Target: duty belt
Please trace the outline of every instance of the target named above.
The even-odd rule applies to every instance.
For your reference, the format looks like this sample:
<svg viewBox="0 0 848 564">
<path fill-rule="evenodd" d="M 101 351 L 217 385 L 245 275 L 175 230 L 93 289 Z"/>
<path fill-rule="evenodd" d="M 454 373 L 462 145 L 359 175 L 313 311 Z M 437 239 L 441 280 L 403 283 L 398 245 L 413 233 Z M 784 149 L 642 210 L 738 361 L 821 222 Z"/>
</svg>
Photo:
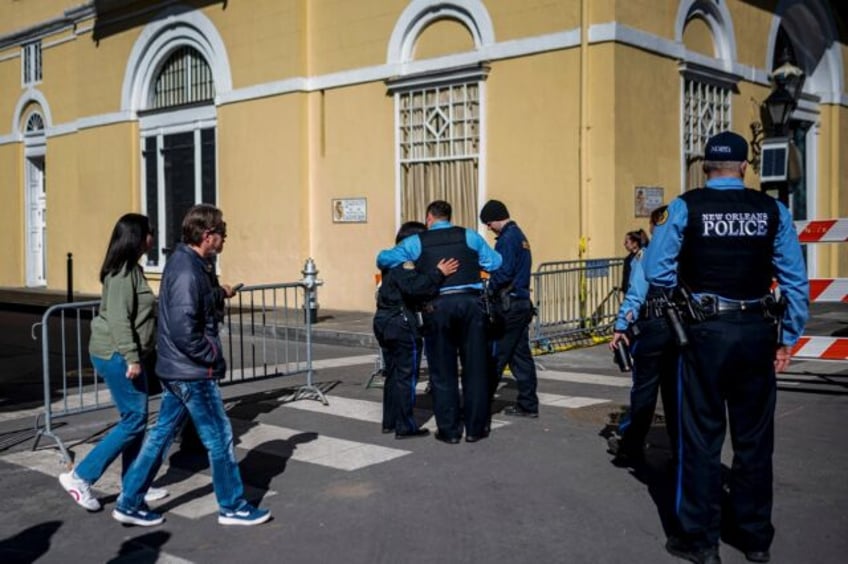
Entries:
<svg viewBox="0 0 848 564">
<path fill-rule="evenodd" d="M 762 300 L 758 299 L 754 300 L 732 300 L 711 294 L 701 294 L 695 300 L 705 315 L 708 316 L 729 312 L 742 312 L 761 313 L 764 311 Z"/>
<path fill-rule="evenodd" d="M 474 288 L 457 288 L 453 289 L 450 288 L 446 289 L 441 289 L 439 296 L 452 295 L 466 294 L 473 295 L 478 295 L 478 296 L 482 294 L 482 290 Z"/>
</svg>

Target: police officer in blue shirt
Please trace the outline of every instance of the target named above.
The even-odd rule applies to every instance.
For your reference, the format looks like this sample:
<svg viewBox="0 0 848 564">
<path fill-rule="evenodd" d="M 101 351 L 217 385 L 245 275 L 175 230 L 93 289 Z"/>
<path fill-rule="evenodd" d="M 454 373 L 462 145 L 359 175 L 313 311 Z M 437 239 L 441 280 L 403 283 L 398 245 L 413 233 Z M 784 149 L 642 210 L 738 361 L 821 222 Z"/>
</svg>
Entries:
<svg viewBox="0 0 848 564">
<path fill-rule="evenodd" d="M 629 346 L 633 362 L 629 412 L 619 423 L 618 436 L 609 437 L 608 444 L 610 453 L 615 454 L 615 464 L 625 465 L 640 462 L 644 455 L 645 439 L 653 421 L 658 392 L 662 393 L 666 428 L 673 450 L 677 444 L 676 395 L 676 384 L 678 361 L 678 350 L 672 333 L 665 318 L 659 288 L 649 288 L 642 265 L 644 258 L 653 246 L 649 245 L 638 250 L 632 262 L 628 289 L 620 308 L 614 327 L 614 335 L 609 347 L 614 351 L 620 341 Z M 665 217 L 667 206 L 660 206 L 651 213 L 650 223 L 652 233 L 658 221 Z M 631 343 L 628 333 L 636 338 Z"/>
<path fill-rule="evenodd" d="M 502 332 L 492 343 L 491 354 L 490 393 L 493 397 L 507 363 L 518 387 L 516 403 L 505 408 L 502 413 L 508 415 L 537 418 L 539 409 L 536 368 L 529 345 L 529 324 L 533 316 L 533 306 L 530 299 L 530 277 L 532 262 L 530 246 L 522 230 L 510 217 L 507 207 L 499 200 L 490 200 L 481 208 L 480 221 L 497 234 L 495 250 L 501 254 L 503 261 L 501 268 L 493 272 L 489 280 L 489 292 L 493 307 L 504 322 Z"/>
<path fill-rule="evenodd" d="M 670 553 L 694 562 L 719 562 L 718 545 L 722 530 L 726 541 L 741 549 L 750 562 L 768 562 L 774 531 L 771 521 L 772 499 L 772 464 L 776 386 L 775 374 L 788 366 L 792 347 L 798 340 L 808 316 L 808 282 L 798 238 L 788 208 L 762 192 L 746 189 L 743 180 L 747 165 L 748 146 L 743 137 L 728 131 L 710 138 L 705 149 L 706 188 L 686 192 L 670 204 L 667 217 L 659 223 L 643 266 L 649 284 L 669 288 L 677 284 L 691 292 L 690 302 L 699 318 L 687 328 L 689 345 L 682 349 L 679 415 L 681 429 L 676 510 L 682 534 L 669 538 L 666 548 Z M 727 510 L 722 514 L 721 453 L 728 413 L 734 455 L 728 482 Z M 785 312 L 773 307 L 768 298 L 774 276 L 786 301 Z M 778 316 L 780 325 L 773 323 L 770 316 Z"/>
<path fill-rule="evenodd" d="M 466 442 L 475 442 L 488 435 L 489 407 L 485 322 L 481 296 L 483 285 L 480 278 L 480 270 L 495 271 L 501 266 L 502 259 L 476 231 L 451 225 L 452 208 L 448 202 L 439 200 L 429 203 L 426 214 L 427 232 L 408 237 L 393 248 L 379 252 L 376 265 L 381 269 L 394 267 L 407 261 L 414 261 L 420 271 L 432 271 L 441 259 L 456 258 L 459 262 L 459 269 L 444 280 L 438 295 L 424 310 L 425 348 L 427 355 L 434 410 L 438 430 L 434 438 L 452 445 L 459 442 L 464 424 Z M 458 359 L 462 359 L 462 385 L 463 401 L 460 409 L 458 386 Z"/>
</svg>

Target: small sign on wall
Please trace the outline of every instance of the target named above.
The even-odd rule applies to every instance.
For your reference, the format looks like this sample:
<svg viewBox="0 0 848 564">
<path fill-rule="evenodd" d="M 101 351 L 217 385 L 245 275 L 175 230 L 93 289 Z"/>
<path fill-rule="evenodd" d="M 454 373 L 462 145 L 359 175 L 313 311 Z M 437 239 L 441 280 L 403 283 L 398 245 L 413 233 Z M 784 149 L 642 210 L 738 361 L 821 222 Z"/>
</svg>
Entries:
<svg viewBox="0 0 848 564">
<path fill-rule="evenodd" d="M 367 220 L 367 202 L 366 198 L 341 198 L 332 200 L 332 215 L 334 223 L 365 223 Z"/>
<path fill-rule="evenodd" d="M 658 207 L 663 206 L 664 196 L 664 187 L 635 186 L 635 199 L 634 203 L 635 217 L 650 217 L 651 212 Z"/>
</svg>

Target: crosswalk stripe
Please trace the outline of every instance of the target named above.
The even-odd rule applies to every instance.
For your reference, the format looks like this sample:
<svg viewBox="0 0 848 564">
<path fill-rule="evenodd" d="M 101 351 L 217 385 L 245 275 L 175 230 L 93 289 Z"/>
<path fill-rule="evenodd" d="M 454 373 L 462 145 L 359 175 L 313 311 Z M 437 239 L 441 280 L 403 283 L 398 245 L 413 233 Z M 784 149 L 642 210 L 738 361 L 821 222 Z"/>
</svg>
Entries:
<svg viewBox="0 0 848 564">
<path fill-rule="evenodd" d="M 391 448 L 315 434 L 314 438 L 301 442 L 297 441 L 290 459 L 348 471 L 356 470 L 372 465 L 388 461 L 411 453 L 411 451 Z M 244 433 L 239 436 L 238 443 L 239 448 L 263 450 L 262 444 L 277 440 L 287 440 L 299 435 L 309 434 L 302 431 L 278 426 L 260 423 L 252 426 Z M 305 404 L 318 402 L 296 402 Z"/>
<path fill-rule="evenodd" d="M 374 401 L 354 399 L 335 396 L 328 397 L 329 405 L 326 406 L 318 402 L 299 402 L 283 403 L 284 407 L 300 410 L 348 418 L 366 422 L 378 424 L 382 424 L 382 403 Z M 437 430 L 435 418 L 431 416 L 421 427 L 433 431 Z M 509 425 L 509 422 L 492 419 L 492 430 Z M 415 414 L 427 413 L 425 411 L 416 409 Z"/>
<path fill-rule="evenodd" d="M 536 377 L 540 380 L 550 380 L 573 383 L 590 384 L 614 387 L 621 387 L 630 388 L 632 383 L 630 377 L 612 376 L 608 376 L 593 374 L 569 372 L 550 370 L 539 370 Z"/>
<path fill-rule="evenodd" d="M 607 403 L 611 400 L 597 398 L 574 396 L 569 396 L 544 393 L 538 393 L 539 403 L 546 406 L 576 409 L 592 405 Z"/>
</svg>

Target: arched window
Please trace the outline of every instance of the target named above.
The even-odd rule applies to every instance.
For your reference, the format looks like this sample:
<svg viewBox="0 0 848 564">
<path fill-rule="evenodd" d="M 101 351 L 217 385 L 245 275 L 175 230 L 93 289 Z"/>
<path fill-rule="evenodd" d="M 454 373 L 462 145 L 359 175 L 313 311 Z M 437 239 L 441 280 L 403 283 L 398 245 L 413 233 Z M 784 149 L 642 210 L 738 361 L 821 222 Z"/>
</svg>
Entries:
<svg viewBox="0 0 848 564">
<path fill-rule="evenodd" d="M 484 154 L 485 84 L 489 69 L 479 52 L 480 46 L 494 43 L 494 33 L 488 13 L 480 0 L 412 0 L 397 21 L 389 46 L 388 63 L 400 65 L 401 74 L 386 83 L 395 100 L 399 205 L 399 221 L 423 220 L 427 205 L 434 200 L 447 200 L 453 209 L 452 223 L 474 229 L 479 225 L 477 217 L 485 167 L 481 163 Z"/>
<path fill-rule="evenodd" d="M 189 46 L 183 45 L 175 48 L 167 55 L 152 78 L 146 107 L 141 113 L 142 152 L 144 164 L 143 184 L 144 210 L 157 230 L 157 241 L 147 258 L 148 267 L 156 269 L 164 267 L 164 257 L 181 239 L 181 221 L 187 210 L 197 203 L 217 204 L 215 84 L 209 65 L 200 52 Z"/>
<path fill-rule="evenodd" d="M 739 78 L 730 73 L 736 57 L 734 33 L 729 11 L 725 5 L 705 0 L 681 0 L 675 27 L 675 37 L 685 48 L 683 61 L 681 65 L 682 90 L 681 105 L 681 127 L 682 187 L 684 191 L 702 186 L 706 180 L 702 170 L 704 150 L 707 140 L 717 133 L 729 129 L 731 125 L 732 93 L 737 90 L 736 84 Z"/>
<path fill-rule="evenodd" d="M 25 134 L 30 135 L 42 134 L 44 131 L 44 122 L 41 114 L 37 112 L 33 112 L 28 118 L 26 123 L 25 130 Z"/>
<path fill-rule="evenodd" d="M 190 47 L 183 47 L 176 50 L 165 62 L 155 81 L 154 87 L 151 92 L 150 108 L 157 109 L 213 100 L 215 94 L 214 83 L 209 66 L 200 54 L 194 49 Z"/>
</svg>

